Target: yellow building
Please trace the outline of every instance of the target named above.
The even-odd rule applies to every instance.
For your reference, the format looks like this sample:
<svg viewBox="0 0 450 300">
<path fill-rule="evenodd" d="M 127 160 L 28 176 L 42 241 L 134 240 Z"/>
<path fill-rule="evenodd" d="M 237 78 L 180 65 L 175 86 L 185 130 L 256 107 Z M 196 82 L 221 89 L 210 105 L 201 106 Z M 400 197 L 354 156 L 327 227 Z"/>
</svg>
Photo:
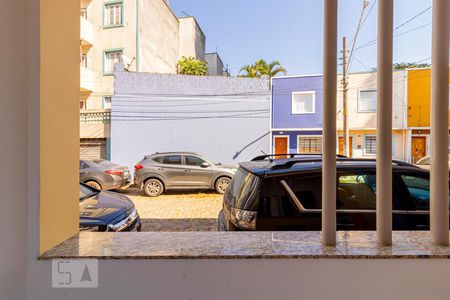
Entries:
<svg viewBox="0 0 450 300">
<path fill-rule="evenodd" d="M 407 118 L 407 124 L 409 129 L 410 139 L 410 156 L 412 161 L 414 162 L 430 153 L 430 115 L 431 93 L 431 69 L 413 69 L 408 71 L 407 97 L 408 101 Z"/>
</svg>

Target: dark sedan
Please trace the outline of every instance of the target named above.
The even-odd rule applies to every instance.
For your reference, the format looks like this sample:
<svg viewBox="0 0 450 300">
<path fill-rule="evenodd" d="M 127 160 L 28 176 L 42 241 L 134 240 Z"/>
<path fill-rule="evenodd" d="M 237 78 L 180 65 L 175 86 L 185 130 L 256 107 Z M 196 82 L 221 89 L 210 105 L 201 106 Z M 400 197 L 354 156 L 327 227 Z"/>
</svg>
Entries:
<svg viewBox="0 0 450 300">
<path fill-rule="evenodd" d="M 89 161 L 87 160 L 80 160 L 80 182 L 84 183 L 99 190 L 124 189 L 128 187 L 132 184 L 130 173 L 128 167 L 117 164 L 110 161 L 104 160 Z"/>
<path fill-rule="evenodd" d="M 113 231 L 117 232 L 126 231 L 141 231 L 141 221 L 138 213 L 132 201 L 127 196 L 116 193 L 105 191 L 101 191 L 81 183 L 80 182 L 79 189 L 80 231 Z"/>
</svg>

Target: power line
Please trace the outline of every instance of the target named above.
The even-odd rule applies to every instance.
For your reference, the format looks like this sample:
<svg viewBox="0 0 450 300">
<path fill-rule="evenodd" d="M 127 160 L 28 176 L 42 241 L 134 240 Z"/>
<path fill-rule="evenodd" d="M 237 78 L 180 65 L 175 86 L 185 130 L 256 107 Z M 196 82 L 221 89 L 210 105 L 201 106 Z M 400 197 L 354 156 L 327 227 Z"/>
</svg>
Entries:
<svg viewBox="0 0 450 300">
<path fill-rule="evenodd" d="M 428 11 L 433 7 L 431 5 L 424 10 L 420 12 L 411 18 L 397 26 L 392 30 L 395 31 L 411 22 Z M 377 38 L 376 38 L 372 40 L 363 44 L 363 45 L 358 46 L 355 50 L 359 50 L 360 49 L 374 44 L 377 42 Z M 431 23 L 424 25 L 411 30 L 400 34 L 401 35 L 423 28 L 423 27 L 431 25 Z M 400 35 L 395 35 L 398 36 Z"/>
<path fill-rule="evenodd" d="M 394 37 L 398 37 L 412 32 L 423 28 L 431 25 L 433 23 L 428 23 L 423 25 L 412 29 L 398 34 L 394 35 Z M 377 41 L 377 39 L 376 39 L 369 41 L 362 45 L 358 46 L 355 50 L 356 51 L 369 46 L 375 45 Z"/>
<path fill-rule="evenodd" d="M 364 0 L 363 5 L 357 29 L 355 33 L 355 35 L 352 41 L 352 45 L 350 53 L 348 60 L 348 64 L 345 66 L 344 66 L 346 73 L 347 73 L 351 65 L 352 57 L 354 52 L 355 46 L 357 39 L 359 33 L 361 28 L 362 28 L 362 24 L 364 12 L 368 5 L 368 1 Z M 344 53 L 344 56 L 348 55 L 346 54 L 348 53 Z"/>
<path fill-rule="evenodd" d="M 420 16 L 428 11 L 433 7 L 431 6 L 429 6 L 429 7 L 419 13 L 410 19 L 401 24 L 394 28 L 394 31 L 400 28 L 409 23 Z"/>
</svg>

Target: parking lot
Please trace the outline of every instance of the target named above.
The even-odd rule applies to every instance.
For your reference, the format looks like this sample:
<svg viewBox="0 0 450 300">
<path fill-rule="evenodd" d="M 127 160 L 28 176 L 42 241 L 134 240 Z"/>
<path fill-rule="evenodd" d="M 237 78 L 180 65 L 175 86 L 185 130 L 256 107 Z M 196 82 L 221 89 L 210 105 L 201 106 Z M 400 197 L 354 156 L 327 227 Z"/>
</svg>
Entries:
<svg viewBox="0 0 450 300">
<path fill-rule="evenodd" d="M 199 192 L 195 191 L 179 192 L 169 192 L 157 197 L 148 197 L 136 188 L 132 187 L 121 192 L 131 198 L 137 209 L 142 220 L 142 231 L 217 231 L 217 217 L 222 205 L 222 195 L 209 191 Z"/>
</svg>

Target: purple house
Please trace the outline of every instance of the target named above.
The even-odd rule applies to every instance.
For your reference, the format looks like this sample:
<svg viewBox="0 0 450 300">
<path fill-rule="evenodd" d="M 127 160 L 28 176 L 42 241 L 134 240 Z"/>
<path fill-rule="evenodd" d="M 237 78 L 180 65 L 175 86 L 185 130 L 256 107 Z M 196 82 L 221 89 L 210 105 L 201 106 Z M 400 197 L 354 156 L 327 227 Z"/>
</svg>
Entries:
<svg viewBox="0 0 450 300">
<path fill-rule="evenodd" d="M 310 76 L 298 76 L 276 77 L 272 78 L 271 126 L 272 144 L 272 153 L 278 154 L 291 153 L 321 153 L 322 137 L 322 96 L 323 92 L 322 83 L 322 75 L 312 75 Z"/>
</svg>

